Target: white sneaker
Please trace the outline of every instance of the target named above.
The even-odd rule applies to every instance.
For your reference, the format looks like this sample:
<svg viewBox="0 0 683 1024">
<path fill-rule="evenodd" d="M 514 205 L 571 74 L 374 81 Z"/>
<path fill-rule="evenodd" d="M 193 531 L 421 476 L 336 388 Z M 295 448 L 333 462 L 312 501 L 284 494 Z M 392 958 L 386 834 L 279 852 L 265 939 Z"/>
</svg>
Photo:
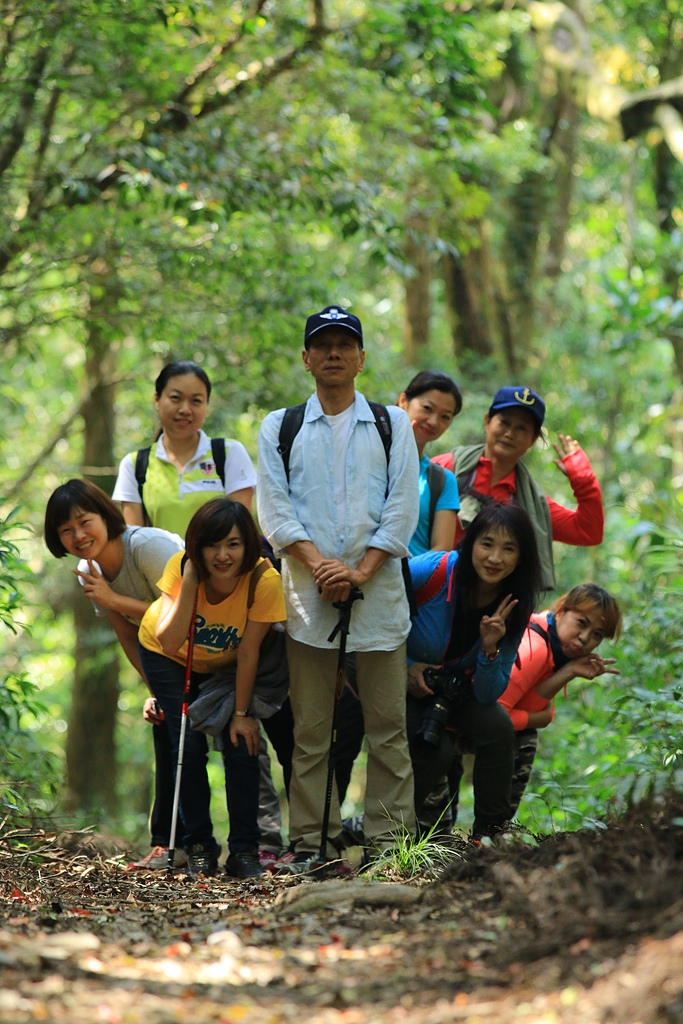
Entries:
<svg viewBox="0 0 683 1024">
<path fill-rule="evenodd" d="M 124 870 L 127 871 L 147 871 L 166 870 L 168 867 L 168 848 L 164 846 L 154 846 L 146 856 L 136 861 L 129 863 Z M 187 856 L 183 848 L 176 848 L 174 858 L 174 868 L 179 868 L 187 865 Z"/>
</svg>

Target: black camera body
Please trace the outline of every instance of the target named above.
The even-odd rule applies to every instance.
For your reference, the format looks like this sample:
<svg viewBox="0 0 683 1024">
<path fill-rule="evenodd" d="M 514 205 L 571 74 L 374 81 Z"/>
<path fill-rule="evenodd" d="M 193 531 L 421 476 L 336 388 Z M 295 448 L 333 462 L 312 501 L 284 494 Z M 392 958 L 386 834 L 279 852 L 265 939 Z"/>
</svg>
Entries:
<svg viewBox="0 0 683 1024">
<path fill-rule="evenodd" d="M 416 737 L 424 743 L 435 748 L 439 746 L 443 732 L 453 711 L 467 702 L 472 697 L 472 686 L 468 677 L 444 668 L 426 668 L 423 674 L 426 684 L 433 690 L 434 696 L 428 707 L 424 711 Z"/>
</svg>

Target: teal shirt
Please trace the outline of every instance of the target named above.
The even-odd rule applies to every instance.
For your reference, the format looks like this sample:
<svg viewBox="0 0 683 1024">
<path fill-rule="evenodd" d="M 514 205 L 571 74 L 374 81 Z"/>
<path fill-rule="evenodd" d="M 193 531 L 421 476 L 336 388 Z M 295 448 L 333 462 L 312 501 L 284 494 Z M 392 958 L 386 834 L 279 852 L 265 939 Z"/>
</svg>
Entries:
<svg viewBox="0 0 683 1024">
<path fill-rule="evenodd" d="M 430 458 L 425 455 L 420 459 L 419 476 L 419 518 L 417 527 L 409 544 L 409 550 L 412 556 L 422 554 L 430 550 L 431 546 L 429 534 L 429 518 L 430 496 L 427 474 Z M 444 488 L 438 498 L 435 511 L 446 509 L 458 511 L 460 507 L 458 487 L 454 474 L 448 470 L 444 470 L 445 474 Z"/>
</svg>

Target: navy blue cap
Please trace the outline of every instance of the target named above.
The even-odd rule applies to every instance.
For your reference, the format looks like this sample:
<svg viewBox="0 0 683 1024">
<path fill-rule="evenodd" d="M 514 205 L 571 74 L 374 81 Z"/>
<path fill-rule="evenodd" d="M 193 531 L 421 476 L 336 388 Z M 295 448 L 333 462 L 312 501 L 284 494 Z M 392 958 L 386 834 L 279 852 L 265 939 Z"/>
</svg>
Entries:
<svg viewBox="0 0 683 1024">
<path fill-rule="evenodd" d="M 304 344 L 307 349 L 311 338 L 321 330 L 333 328 L 339 330 L 346 330 L 357 338 L 362 349 L 363 346 L 363 335 L 361 322 L 358 317 L 338 306 L 326 306 L 321 312 L 310 315 L 307 319 L 304 334 Z"/>
<path fill-rule="evenodd" d="M 537 422 L 539 430 L 543 424 L 545 415 L 545 404 L 538 394 L 527 386 L 506 386 L 499 389 L 494 398 L 489 410 L 489 415 L 493 415 L 500 410 L 513 407 L 525 409 L 534 417 Z"/>
</svg>

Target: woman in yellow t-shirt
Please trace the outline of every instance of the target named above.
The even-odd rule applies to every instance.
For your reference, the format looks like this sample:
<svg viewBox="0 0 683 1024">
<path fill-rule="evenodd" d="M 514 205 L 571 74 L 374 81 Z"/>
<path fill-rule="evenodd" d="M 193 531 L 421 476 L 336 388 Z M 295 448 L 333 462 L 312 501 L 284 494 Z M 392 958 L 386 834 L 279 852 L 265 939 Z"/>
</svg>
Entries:
<svg viewBox="0 0 683 1024">
<path fill-rule="evenodd" d="M 226 873 L 234 877 L 251 877 L 261 873 L 258 859 L 259 747 L 259 725 L 253 713 L 253 693 L 262 641 L 274 623 L 283 621 L 286 615 L 280 576 L 272 566 L 262 570 L 261 540 L 251 515 L 241 503 L 218 497 L 203 505 L 193 516 L 187 528 L 185 565 L 181 552 L 170 559 L 158 584 L 163 596 L 151 605 L 142 620 L 139 635 L 141 663 L 168 725 L 174 757 L 178 754 L 188 633 L 196 596 L 197 600 L 191 685 L 196 688 L 219 670 L 235 667 L 234 709 L 222 735 L 230 829 Z M 188 854 L 190 873 L 215 874 L 219 848 L 215 842 L 209 810 L 210 793 L 206 776 L 207 742 L 204 734 L 189 728 L 186 734 L 180 794 L 180 811 L 184 830 L 183 845 Z"/>
</svg>

